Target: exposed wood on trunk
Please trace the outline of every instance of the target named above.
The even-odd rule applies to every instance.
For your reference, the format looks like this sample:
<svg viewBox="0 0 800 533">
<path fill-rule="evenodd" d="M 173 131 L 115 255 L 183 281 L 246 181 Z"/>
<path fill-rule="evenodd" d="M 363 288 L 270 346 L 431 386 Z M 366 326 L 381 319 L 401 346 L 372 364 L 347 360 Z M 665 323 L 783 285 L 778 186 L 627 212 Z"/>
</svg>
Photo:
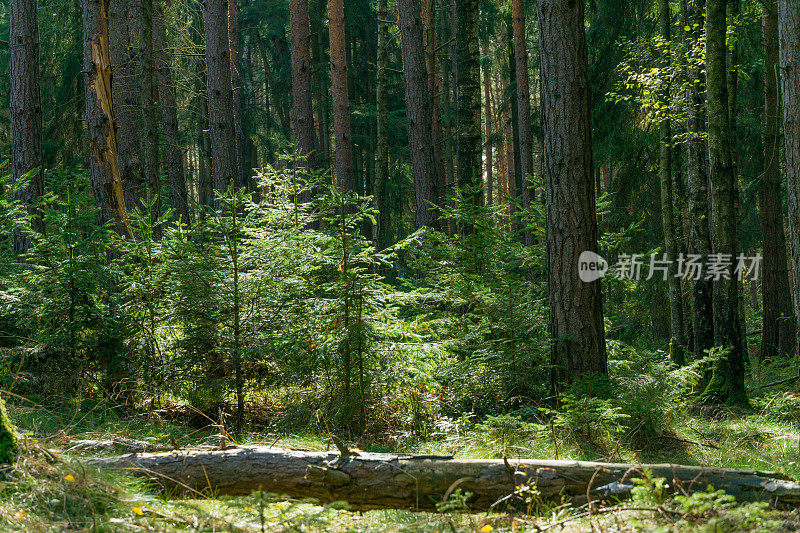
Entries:
<svg viewBox="0 0 800 533">
<path fill-rule="evenodd" d="M 528 506 L 511 496 L 520 484 L 535 484 L 544 499 L 559 502 L 564 496 L 577 504 L 586 502 L 587 494 L 594 500 L 615 489 L 624 495 L 632 486 L 631 479 L 642 476 L 643 469 L 649 469 L 654 476 L 667 478 L 669 489 L 690 492 L 705 491 L 709 485 L 722 489 L 740 500 L 764 500 L 784 505 L 797 505 L 800 501 L 800 484 L 776 473 L 668 464 L 644 465 L 565 461 L 527 460 L 458 460 L 443 456 L 404 456 L 364 453 L 342 456 L 335 452 L 307 452 L 248 446 L 216 451 L 184 451 L 168 453 L 132 455 L 92 460 L 92 464 L 99 467 L 130 468 L 134 474 L 151 478 L 171 494 L 195 494 L 199 492 L 242 496 L 258 489 L 298 498 L 313 497 L 325 502 L 344 500 L 357 509 L 395 508 L 414 509 L 432 509 L 455 487 L 474 494 L 467 503 L 471 511 L 488 510 L 497 502 L 495 509 L 503 509 L 509 504 L 523 510 Z"/>
<path fill-rule="evenodd" d="M 44 176 L 42 167 L 42 108 L 41 104 L 39 54 L 40 47 L 36 0 L 10 0 L 9 8 L 10 39 L 9 43 L 11 88 L 10 97 L 11 111 L 12 179 L 15 183 L 28 173 L 28 185 L 15 193 L 14 199 L 27 207 L 31 216 L 31 229 L 40 235 L 45 231 L 41 215 L 33 206 L 44 193 Z M 13 245 L 14 255 L 18 258 L 28 250 L 32 243 L 32 236 L 16 228 L 13 237 Z"/>
<path fill-rule="evenodd" d="M 114 122 L 111 81 L 111 65 L 109 57 L 108 8 L 106 0 L 83 0 L 84 52 L 84 69 L 86 80 L 86 103 L 87 125 L 89 137 L 91 185 L 100 210 L 99 215 L 100 224 L 113 221 L 118 234 L 132 237 L 119 170 L 117 156 L 118 152 Z"/>
</svg>

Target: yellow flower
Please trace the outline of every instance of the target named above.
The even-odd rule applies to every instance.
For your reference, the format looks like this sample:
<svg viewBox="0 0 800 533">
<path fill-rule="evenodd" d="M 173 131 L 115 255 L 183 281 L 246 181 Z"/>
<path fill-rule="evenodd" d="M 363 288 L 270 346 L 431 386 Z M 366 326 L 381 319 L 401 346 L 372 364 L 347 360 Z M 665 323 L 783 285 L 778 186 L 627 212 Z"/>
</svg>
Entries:
<svg viewBox="0 0 800 533">
<path fill-rule="evenodd" d="M 480 528 L 481 533 L 490 533 L 494 529 L 491 525 L 487 524 Z"/>
<path fill-rule="evenodd" d="M 140 516 L 144 514 L 142 508 L 143 507 L 133 507 L 132 509 L 135 514 L 140 515 Z"/>
<path fill-rule="evenodd" d="M 75 480 L 74 476 L 71 474 L 69 474 L 64 477 L 64 478 L 66 481 L 71 482 Z"/>
</svg>

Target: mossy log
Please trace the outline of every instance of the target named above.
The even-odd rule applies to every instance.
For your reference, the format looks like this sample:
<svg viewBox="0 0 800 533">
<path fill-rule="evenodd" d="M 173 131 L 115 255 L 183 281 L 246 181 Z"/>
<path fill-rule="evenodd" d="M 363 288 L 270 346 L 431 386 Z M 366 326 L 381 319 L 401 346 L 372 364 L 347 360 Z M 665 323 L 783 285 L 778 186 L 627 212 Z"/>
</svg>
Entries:
<svg viewBox="0 0 800 533">
<path fill-rule="evenodd" d="M 343 456 L 335 452 L 306 452 L 265 447 L 243 446 L 223 450 L 201 451 L 174 451 L 169 453 L 135 454 L 92 460 L 94 466 L 129 469 L 135 474 L 151 478 L 169 494 L 190 496 L 197 493 L 240 495 L 259 489 L 296 498 L 313 497 L 322 502 L 347 501 L 353 508 L 362 510 L 383 508 L 432 509 L 456 488 L 473 494 L 466 504 L 473 510 L 504 509 L 507 504 L 524 511 L 524 505 L 515 501 L 513 495 L 518 486 L 535 484 L 543 499 L 557 501 L 568 499 L 578 504 L 616 494 L 621 496 L 630 491 L 632 478 L 642 477 L 645 468 L 655 476 L 666 478 L 671 490 L 689 493 L 706 490 L 709 485 L 724 490 L 741 501 L 764 500 L 776 505 L 800 505 L 800 484 L 776 473 L 694 466 L 663 464 L 640 465 L 569 461 L 525 460 L 477 460 L 455 459 L 444 456 L 409 456 L 358 452 Z"/>
<path fill-rule="evenodd" d="M 19 438 L 16 428 L 11 421 L 6 409 L 4 400 L 0 397 L 0 465 L 5 465 L 12 464 L 16 458 Z"/>
</svg>

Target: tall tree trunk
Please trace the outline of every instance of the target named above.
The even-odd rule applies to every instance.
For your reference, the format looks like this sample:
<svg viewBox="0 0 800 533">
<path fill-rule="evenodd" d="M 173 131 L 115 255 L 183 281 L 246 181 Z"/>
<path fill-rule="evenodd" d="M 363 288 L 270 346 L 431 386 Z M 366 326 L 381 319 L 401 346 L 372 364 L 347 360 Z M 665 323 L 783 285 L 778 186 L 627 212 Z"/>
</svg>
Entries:
<svg viewBox="0 0 800 533">
<path fill-rule="evenodd" d="M 415 228 L 429 227 L 436 228 L 438 224 L 438 217 L 435 209 L 430 206 L 435 200 L 433 147 L 431 125 L 431 99 L 428 90 L 428 79 L 425 63 L 425 53 L 419 2 L 415 0 L 398 0 L 398 7 L 405 86 L 407 127 L 415 194 Z"/>
<path fill-rule="evenodd" d="M 239 22 L 237 4 L 237 0 L 228 0 L 228 44 L 230 52 L 230 72 L 232 96 L 232 106 L 234 129 L 236 163 L 238 172 L 236 181 L 237 187 L 248 187 L 251 169 L 249 163 L 249 159 L 246 155 L 246 149 L 245 134 L 243 124 L 243 117 L 241 71 L 240 41 Z"/>
<path fill-rule="evenodd" d="M 726 0 L 708 0 L 706 15 L 708 134 L 711 191 L 712 195 L 712 246 L 717 258 L 735 261 L 737 256 L 737 224 L 736 205 L 737 187 L 731 153 L 730 125 L 728 107 L 726 24 Z M 731 279 L 720 278 L 714 281 L 713 294 L 715 344 L 726 351 L 716 363 L 711 380 L 706 390 L 706 401 L 742 405 L 748 404 L 744 383 L 744 350 L 742 345 L 741 324 L 739 313 L 739 284 L 732 272 Z"/>
<path fill-rule="evenodd" d="M 314 133 L 314 120 L 312 108 L 312 83 L 310 63 L 310 28 L 308 4 L 308 0 L 292 0 L 290 12 L 291 18 L 292 43 L 291 66 L 292 70 L 293 118 L 294 133 L 297 140 L 301 155 L 307 158 L 301 166 L 312 168 L 316 168 L 316 145 Z"/>
<path fill-rule="evenodd" d="M 474 205 L 483 205 L 481 150 L 481 116 L 480 73 L 478 43 L 478 23 L 479 9 L 478 0 L 457 0 L 456 5 L 456 22 L 457 86 L 458 160 L 458 187 L 469 188 L 469 195 L 465 198 Z M 468 224 L 461 230 L 467 233 L 472 230 Z"/>
<path fill-rule="evenodd" d="M 763 140 L 764 148 L 764 173 L 759 196 L 759 219 L 763 242 L 763 268 L 761 282 L 763 305 L 761 359 L 772 356 L 787 357 L 795 354 L 795 321 L 791 298 L 788 268 L 788 262 L 783 221 L 781 194 L 780 156 L 778 132 L 778 37 L 777 0 L 770 0 L 763 7 L 763 35 L 765 55 L 764 76 L 765 127 Z"/>
<path fill-rule="evenodd" d="M 516 102 L 518 110 L 519 148 L 520 172 L 522 179 L 522 195 L 523 205 L 527 210 L 530 206 L 532 190 L 531 192 L 528 176 L 533 175 L 533 141 L 531 129 L 529 80 L 528 76 L 525 15 L 525 0 L 512 0 L 512 24 L 516 81 Z M 530 246 L 534 243 L 533 234 L 525 229 L 524 234 L 525 243 Z"/>
<path fill-rule="evenodd" d="M 175 83 L 170 62 L 170 51 L 167 45 L 164 16 L 165 7 L 162 2 L 157 2 L 158 12 L 154 18 L 154 48 L 156 75 L 161 118 L 165 144 L 164 154 L 164 165 L 167 173 L 170 190 L 169 194 L 170 204 L 176 219 L 180 219 L 185 223 L 189 222 L 187 195 L 181 143 L 177 114 Z"/>
<path fill-rule="evenodd" d="M 213 190 L 224 193 L 231 183 L 235 183 L 238 173 L 233 106 L 233 97 L 231 85 L 231 70 L 228 31 L 228 0 L 205 0 L 204 11 L 209 121 L 211 152 Z"/>
<path fill-rule="evenodd" d="M 778 0 L 778 19 L 780 50 L 779 59 L 781 78 L 781 92 L 783 99 L 784 150 L 788 197 L 788 218 L 791 246 L 791 262 L 794 279 L 794 299 L 795 315 L 798 320 L 796 342 L 800 342 L 800 267 L 800 4 L 794 0 Z M 800 347 L 796 345 L 796 352 L 800 354 Z"/>
<path fill-rule="evenodd" d="M 139 123 L 139 93 L 135 71 L 137 63 L 131 38 L 133 34 L 129 0 L 109 0 L 109 40 L 110 60 L 113 68 L 112 85 L 112 97 L 115 114 L 119 169 L 127 209 L 132 210 L 138 205 L 142 174 Z"/>
<path fill-rule="evenodd" d="M 314 105 L 316 114 L 318 147 L 317 162 L 320 168 L 330 169 L 329 136 L 329 107 L 327 71 L 328 62 L 322 51 L 322 33 L 324 29 L 323 23 L 325 4 L 325 0 L 312 0 L 311 19 L 311 33 L 310 40 L 312 67 L 312 97 L 316 100 Z"/>
<path fill-rule="evenodd" d="M 328 0 L 329 26 L 329 39 L 334 129 L 336 178 L 339 187 L 347 192 L 354 189 L 353 172 L 353 154 L 348 83 L 348 66 L 346 60 L 346 42 L 343 0 Z"/>
<path fill-rule="evenodd" d="M 425 0 L 421 1 L 423 29 L 423 44 L 425 51 L 425 62 L 427 77 L 427 89 L 429 97 L 431 110 L 431 134 L 433 165 L 433 203 L 437 206 L 442 206 L 446 189 L 445 170 L 443 155 L 443 132 L 440 96 L 442 87 L 438 75 L 437 46 L 437 19 L 436 0 Z M 440 227 L 438 221 L 436 227 Z"/>
<path fill-rule="evenodd" d="M 99 208 L 99 220 L 101 224 L 113 221 L 117 232 L 121 235 L 132 236 L 129 225 L 117 157 L 117 147 L 111 90 L 111 66 L 109 58 L 108 8 L 106 0 L 83 0 L 84 68 L 86 84 L 86 111 L 90 153 L 90 175 L 92 188 Z"/>
<path fill-rule="evenodd" d="M 133 23 L 133 29 L 135 33 L 132 39 L 137 50 L 138 58 L 141 71 L 139 77 L 140 83 L 143 131 L 142 144 L 142 164 L 144 180 L 151 194 L 156 200 L 151 214 L 154 222 L 158 217 L 161 209 L 160 190 L 159 160 L 158 97 L 155 81 L 155 60 L 153 50 L 153 9 L 152 0 L 141 0 L 133 2 L 130 16 Z M 160 227 L 155 229 L 160 232 Z"/>
<path fill-rule="evenodd" d="M 543 147 L 546 196 L 546 219 L 549 316 L 551 342 L 552 386 L 557 392 L 560 386 L 582 377 L 607 374 L 607 366 L 600 281 L 582 282 L 578 270 L 579 257 L 584 251 L 598 252 L 598 234 L 595 199 L 587 56 L 583 2 L 570 0 L 538 0 L 540 38 L 543 123 L 544 138 Z"/>
<path fill-rule="evenodd" d="M 31 219 L 31 227 L 34 232 L 44 234 L 44 228 L 41 213 L 33 206 L 44 193 L 44 176 L 42 166 L 42 111 L 40 91 L 39 42 L 39 35 L 36 0 L 11 0 L 9 3 L 10 47 L 11 108 L 12 177 L 15 183 L 29 173 L 27 185 L 15 193 L 14 200 L 27 206 Z M 13 235 L 13 246 L 15 257 L 20 258 L 31 246 L 33 236 L 17 228 Z"/>
<path fill-rule="evenodd" d="M 672 135 L 669 114 L 661 117 L 660 128 L 659 170 L 662 223 L 666 256 L 669 265 L 668 276 L 668 288 L 670 311 L 670 330 L 671 334 L 670 353 L 672 361 L 680 366 L 684 363 L 683 351 L 685 344 L 683 329 L 683 309 L 680 278 L 676 276 L 678 251 L 673 206 L 674 200 L 672 182 Z M 669 44 L 671 37 L 671 17 L 669 0 L 659 0 L 661 37 Z M 666 109 L 669 105 L 670 95 L 669 83 L 665 83 L 661 93 L 662 104 Z M 669 45 L 661 48 L 665 56 L 662 60 L 663 67 L 668 68 L 671 60 Z"/>
<path fill-rule="evenodd" d="M 705 113 L 704 84 L 702 72 L 697 63 L 698 59 L 693 53 L 693 58 L 687 62 L 687 76 L 689 88 L 686 92 L 687 105 L 689 109 L 687 124 L 689 139 L 686 150 L 687 164 L 688 201 L 688 213 L 690 229 L 690 253 L 701 256 L 703 264 L 707 263 L 708 257 L 711 252 L 708 179 L 706 169 Z M 702 276 L 693 282 L 692 313 L 693 322 L 694 348 L 696 354 L 701 355 L 714 346 L 713 307 L 713 293 L 711 281 Z M 687 0 L 686 8 L 689 31 L 685 35 L 687 47 L 693 47 L 696 40 L 699 40 L 704 23 L 705 0 Z"/>
<path fill-rule="evenodd" d="M 510 197 L 511 201 L 510 212 L 512 231 L 520 232 L 520 222 L 517 216 L 517 207 L 522 200 L 522 193 L 524 178 L 521 170 L 519 104 L 518 106 L 517 91 L 516 62 L 514 48 L 513 21 L 508 19 L 506 27 L 508 46 L 508 57 L 509 77 L 506 98 L 509 103 L 511 124 L 512 142 L 510 148 L 512 159 L 509 168 L 512 172 L 510 179 Z"/>
<path fill-rule="evenodd" d="M 444 176 L 439 178 L 439 182 L 443 184 L 443 188 L 439 195 L 443 205 L 449 205 L 455 180 L 454 171 L 454 150 L 453 135 L 454 135 L 451 92 L 452 88 L 452 61 L 440 61 L 441 99 L 443 132 L 443 147 L 442 164 L 444 171 Z M 448 9 L 440 9 L 441 20 L 439 26 L 442 30 L 442 42 L 446 43 L 452 41 L 452 26 L 450 22 L 450 9 L 448 4 Z M 452 233 L 451 222 L 448 218 L 443 223 L 443 230 Z M 446 49 L 451 52 L 454 48 L 454 42 Z"/>
<path fill-rule="evenodd" d="M 486 160 L 486 205 L 493 205 L 494 188 L 493 185 L 493 168 L 492 131 L 492 110 L 490 89 L 491 85 L 490 74 L 490 58 L 488 52 L 488 46 L 483 44 L 484 68 L 483 78 L 484 98 L 484 120 Z"/>
<path fill-rule="evenodd" d="M 378 28 L 376 96 L 377 114 L 376 134 L 377 140 L 377 153 L 376 176 L 373 193 L 376 208 L 378 212 L 377 223 L 375 227 L 375 244 L 378 250 L 383 250 L 389 244 L 387 240 L 388 233 L 389 213 L 387 198 L 387 183 L 389 170 L 388 139 L 387 76 L 387 70 L 389 62 L 389 33 L 387 9 L 387 0 L 378 0 L 377 7 Z"/>
</svg>

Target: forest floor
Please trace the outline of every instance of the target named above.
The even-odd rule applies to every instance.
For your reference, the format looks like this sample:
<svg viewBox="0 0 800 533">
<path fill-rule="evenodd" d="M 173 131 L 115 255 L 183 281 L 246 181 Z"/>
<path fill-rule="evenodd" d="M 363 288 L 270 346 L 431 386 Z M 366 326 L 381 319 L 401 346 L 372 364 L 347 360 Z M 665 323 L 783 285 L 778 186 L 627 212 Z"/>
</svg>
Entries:
<svg viewBox="0 0 800 533">
<path fill-rule="evenodd" d="M 97 471 L 85 466 L 81 460 L 98 452 L 69 451 L 71 440 L 122 437 L 158 443 L 191 446 L 218 442 L 218 428 L 193 429 L 188 425 L 142 413 L 123 417 L 98 402 L 44 407 L 12 397 L 8 411 L 26 439 L 15 472 L 0 484 L 0 531 L 407 531 L 411 532 L 508 531 L 800 531 L 800 512 L 768 510 L 764 504 L 734 505 L 718 497 L 705 495 L 684 502 L 666 501 L 660 508 L 654 491 L 643 491 L 635 502 L 626 502 L 593 515 L 567 504 L 542 507 L 536 517 L 466 512 L 462 506 L 436 513 L 393 510 L 352 512 L 335 505 L 320 505 L 256 493 L 245 498 L 165 499 L 149 489 L 144 482 L 121 474 Z M 638 439 L 633 434 L 618 438 L 566 437 L 518 426 L 510 431 L 484 424 L 446 428 L 429 442 L 408 442 L 394 449 L 364 446 L 371 451 L 401 451 L 407 453 L 445 453 L 464 458 L 518 457 L 677 463 L 779 471 L 800 478 L 799 432 L 797 424 L 772 421 L 755 410 L 751 413 L 734 413 L 729 416 L 686 416 L 669 432 Z M 245 434 L 241 443 L 316 450 L 334 449 L 324 436 L 300 432 L 277 434 L 264 431 Z M 624 510 L 631 506 L 650 508 L 644 511 Z"/>
</svg>

